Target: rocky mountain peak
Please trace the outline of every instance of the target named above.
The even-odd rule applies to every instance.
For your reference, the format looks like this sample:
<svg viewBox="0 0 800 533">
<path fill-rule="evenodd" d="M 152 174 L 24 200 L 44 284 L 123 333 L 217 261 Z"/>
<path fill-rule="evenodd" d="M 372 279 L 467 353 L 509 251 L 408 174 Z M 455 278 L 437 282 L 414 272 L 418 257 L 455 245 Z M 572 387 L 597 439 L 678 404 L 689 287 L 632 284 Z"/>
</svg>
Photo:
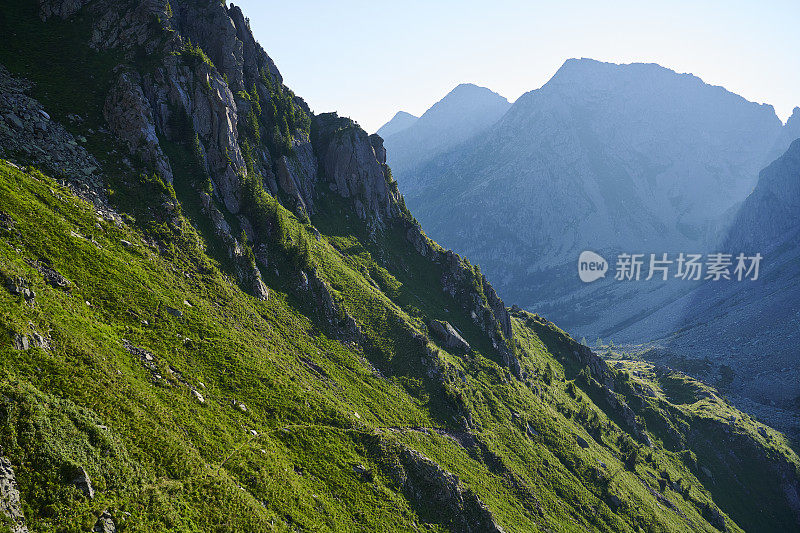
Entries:
<svg viewBox="0 0 800 533">
<path fill-rule="evenodd" d="M 85 40 L 94 50 L 121 52 L 119 64 L 110 72 L 103 117 L 111 131 L 128 151 L 135 171 L 148 176 L 155 174 L 169 185 L 185 168 L 186 162 L 166 155 L 181 151 L 198 176 L 183 177 L 184 181 L 207 179 L 208 189 L 194 191 L 201 196 L 202 215 L 208 218 L 217 237 L 227 246 L 227 255 L 235 260 L 239 280 L 261 300 L 269 297 L 258 264 L 251 259 L 233 226 L 238 226 L 255 247 L 270 241 L 273 229 L 254 205 L 254 198 L 266 192 L 304 221 L 316 214 L 321 197 L 331 194 L 341 196 L 373 235 L 397 222 L 412 242 L 425 241 L 424 233 L 413 224 L 387 164 L 387 149 L 380 134 L 368 135 L 356 122 L 333 113 L 314 115 L 304 101 L 287 88 L 274 62 L 257 42 L 240 7 L 215 0 L 152 0 L 124 5 L 107 0 L 40 0 L 40 19 L 60 18 L 77 25 L 90 21 Z M 481 278 L 482 290 L 475 292 L 472 270 L 459 261 L 448 261 L 442 284 L 475 315 L 475 320 L 510 366 L 515 367 L 511 344 L 511 331 L 505 306 L 485 279 Z M 510 104 L 487 89 L 465 84 L 454 89 L 442 108 L 464 106 L 470 101 L 490 102 L 500 114 Z M 438 254 L 428 254 L 431 260 L 446 261 Z"/>
<path fill-rule="evenodd" d="M 504 110 L 511 106 L 508 100 L 490 89 L 470 83 L 462 83 L 453 88 L 447 95 L 429 109 L 420 117 L 420 121 L 436 120 L 441 115 L 449 116 L 454 113 L 468 113 L 473 114 L 485 112 L 492 112 L 496 113 L 500 110 Z"/>
<path fill-rule="evenodd" d="M 121 6 L 105 0 L 40 0 L 40 13 L 43 20 L 55 17 L 69 19 L 82 10 L 92 15 L 93 27 L 87 38 L 94 48 L 131 50 L 115 71 L 115 79 L 106 102 L 105 117 L 114 133 L 125 142 L 132 154 L 167 181 L 171 181 L 173 172 L 161 146 L 162 142 L 196 143 L 198 156 L 213 185 L 214 194 L 231 214 L 239 214 L 242 198 L 242 177 L 250 173 L 262 176 L 266 188 L 274 195 L 287 195 L 290 209 L 312 213 L 317 184 L 336 177 L 320 177 L 317 170 L 329 168 L 318 163 L 310 135 L 312 115 L 306 103 L 285 86 L 276 65 L 254 38 L 248 21 L 239 7 L 214 1 L 153 1 Z M 354 162 L 370 167 L 369 171 L 353 174 L 350 181 L 384 176 L 365 131 L 361 130 L 350 139 Z M 360 217 L 385 217 L 392 211 L 385 202 L 398 200 L 388 195 L 387 184 L 364 183 L 369 194 L 379 194 L 382 204 L 375 197 L 355 204 Z M 143 50 L 151 58 L 146 66 L 136 61 L 136 50 Z M 362 188 L 358 182 L 339 189 L 347 196 Z M 371 161 L 365 162 L 363 156 L 371 154 Z"/>
<path fill-rule="evenodd" d="M 385 139 L 413 125 L 419 117 L 402 110 L 396 113 L 391 120 L 382 126 L 376 133 Z"/>
<path fill-rule="evenodd" d="M 389 163 L 395 171 L 403 172 L 412 166 L 443 153 L 489 127 L 505 114 L 511 105 L 505 98 L 487 88 L 468 83 L 464 83 L 455 87 L 443 98 L 432 106 L 420 117 L 403 129 L 397 129 L 390 120 L 381 130 L 387 129 L 395 132 L 385 137 L 388 151 Z"/>
</svg>

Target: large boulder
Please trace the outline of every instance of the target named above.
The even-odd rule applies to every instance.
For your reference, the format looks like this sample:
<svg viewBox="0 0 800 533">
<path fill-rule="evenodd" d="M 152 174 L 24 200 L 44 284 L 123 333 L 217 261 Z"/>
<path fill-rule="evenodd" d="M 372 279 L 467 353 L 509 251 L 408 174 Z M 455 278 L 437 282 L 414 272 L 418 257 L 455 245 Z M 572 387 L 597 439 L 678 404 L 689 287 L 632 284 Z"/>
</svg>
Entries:
<svg viewBox="0 0 800 533">
<path fill-rule="evenodd" d="M 432 332 L 438 336 L 444 343 L 447 348 L 468 352 L 471 348 L 469 344 L 448 321 L 431 320 L 429 326 Z"/>
</svg>

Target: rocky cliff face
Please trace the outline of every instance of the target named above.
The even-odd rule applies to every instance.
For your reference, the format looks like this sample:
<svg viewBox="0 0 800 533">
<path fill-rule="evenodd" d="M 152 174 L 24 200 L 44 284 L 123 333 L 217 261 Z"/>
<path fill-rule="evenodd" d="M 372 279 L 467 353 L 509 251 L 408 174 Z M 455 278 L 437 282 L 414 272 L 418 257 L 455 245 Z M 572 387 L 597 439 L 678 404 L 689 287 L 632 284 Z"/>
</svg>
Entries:
<svg viewBox="0 0 800 533">
<path fill-rule="evenodd" d="M 270 238 L 249 221 L 242 202 L 248 176 L 300 217 L 314 215 L 320 194 L 336 194 L 349 202 L 357 217 L 374 233 L 394 224 L 401 224 L 422 255 L 445 267 L 442 288 L 471 312 L 473 319 L 488 336 L 504 362 L 519 376 L 520 369 L 512 350 L 510 321 L 504 304 L 483 276 L 478 284 L 471 283 L 472 274 L 455 254 L 437 251 L 416 225 L 406 222 L 410 218 L 387 163 L 387 152 L 379 135 L 368 135 L 356 123 L 333 113 L 314 115 L 304 101 L 283 85 L 279 69 L 252 36 L 248 21 L 238 7 L 210 0 L 197 2 L 156 0 L 120 5 L 109 0 L 76 1 L 40 0 L 41 19 L 91 20 L 87 40 L 94 50 L 117 53 L 122 59 L 114 69 L 103 113 L 110 130 L 125 145 L 136 169 L 144 174 L 154 173 L 169 184 L 176 173 L 164 147 L 170 144 L 193 146 L 197 164 L 210 181 L 212 193 L 199 191 L 203 213 L 228 249 L 228 256 L 236 260 L 240 279 L 261 299 L 269 297 L 258 264 L 250 260 L 226 213 L 235 217 L 249 239 L 255 245 Z M 493 94 L 494 109 L 508 104 L 501 97 Z"/>
<path fill-rule="evenodd" d="M 758 184 L 744 202 L 731 227 L 731 233 L 728 238 L 731 246 L 737 249 L 763 249 L 781 243 L 798 230 L 800 211 L 800 139 L 796 139 L 785 153 L 760 172 Z"/>
<path fill-rule="evenodd" d="M 390 207 L 399 200 L 385 169 L 385 151 L 378 157 L 368 136 L 350 120 L 324 116 L 313 119 L 318 130 L 317 146 L 312 146 L 310 135 L 311 114 L 306 104 L 282 84 L 282 77 L 273 62 L 253 37 L 247 20 L 237 6 L 227 7 L 218 2 L 145 2 L 125 7 L 101 0 L 92 2 L 41 1 L 41 18 L 59 17 L 68 18 L 85 8 L 93 21 L 91 43 L 96 49 L 124 51 L 126 60 L 115 69 L 116 81 L 108 96 L 104 115 L 112 131 L 126 143 L 130 153 L 168 182 L 173 177 L 159 140 L 186 142 L 196 135 L 204 163 L 214 186 L 214 194 L 233 215 L 241 210 L 242 177 L 251 172 L 260 175 L 271 192 L 288 195 L 292 208 L 313 213 L 315 189 L 320 182 L 329 180 L 343 197 L 353 198 L 359 217 L 383 219 L 398 213 Z M 150 56 L 145 65 L 132 56 L 143 48 Z"/>
<path fill-rule="evenodd" d="M 400 196 L 386 164 L 386 152 L 381 138 L 376 135 L 369 136 L 359 127 L 349 119 L 339 117 L 334 113 L 316 116 L 313 125 L 313 139 L 322 167 L 322 173 L 328 183 L 330 189 L 345 198 L 351 198 L 357 214 L 362 219 L 373 218 L 378 222 L 394 218 L 400 213 L 399 206 Z"/>
</svg>

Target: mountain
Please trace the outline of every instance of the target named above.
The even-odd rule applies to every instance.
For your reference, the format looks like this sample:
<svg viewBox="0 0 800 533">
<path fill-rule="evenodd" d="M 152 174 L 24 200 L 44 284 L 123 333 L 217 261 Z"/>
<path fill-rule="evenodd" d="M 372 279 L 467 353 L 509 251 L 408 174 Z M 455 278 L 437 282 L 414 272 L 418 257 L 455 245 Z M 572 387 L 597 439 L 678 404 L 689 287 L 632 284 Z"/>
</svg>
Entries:
<svg viewBox="0 0 800 533">
<path fill-rule="evenodd" d="M 382 531 L 789 531 L 800 527 L 800 460 L 784 436 L 732 407 L 713 388 L 668 368 L 625 359 L 608 363 L 547 320 L 503 302 L 477 266 L 430 240 L 407 208 L 388 167 L 382 138 L 333 113 L 315 115 L 284 83 L 275 63 L 254 40 L 243 12 L 233 4 L 200 1 L 10 0 L 0 9 L 0 184 L 0 532 L 91 531 L 99 532 Z"/>
<path fill-rule="evenodd" d="M 490 126 L 506 112 L 511 105 L 505 98 L 486 88 L 470 84 L 460 84 L 405 129 L 383 135 L 388 154 L 388 162 L 395 171 L 404 172 L 462 142 Z M 392 129 L 393 120 L 382 127 Z"/>
<path fill-rule="evenodd" d="M 792 142 L 800 137 L 800 107 L 795 107 L 792 114 L 787 120 L 776 143 L 771 153 L 769 160 L 765 162 L 764 166 L 766 166 L 773 161 L 781 156 L 787 148 Z"/>
<path fill-rule="evenodd" d="M 657 339 L 658 348 L 649 355 L 650 359 L 692 372 L 719 387 L 739 405 L 795 436 L 800 434 L 800 332 L 800 249 L 796 246 L 800 232 L 800 139 L 793 141 L 788 151 L 761 172 L 757 185 L 738 210 L 725 240 L 724 249 L 763 255 L 758 281 L 708 282 L 644 320 L 633 323 L 623 333 L 628 337 Z"/>
<path fill-rule="evenodd" d="M 384 139 L 389 137 L 394 134 L 406 129 L 414 124 L 419 118 L 411 114 L 404 111 L 398 111 L 391 120 L 382 126 L 376 133 Z"/>
<path fill-rule="evenodd" d="M 733 208 L 754 188 L 757 174 L 784 129 L 771 106 L 755 104 L 689 74 L 680 74 L 654 64 L 617 65 L 586 59 L 568 60 L 545 86 L 521 96 L 497 123 L 453 149 L 406 172 L 402 166 L 394 171 L 408 204 L 431 237 L 477 261 L 496 284 L 500 294 L 526 308 L 547 314 L 577 336 L 613 336 L 624 324 L 656 309 L 689 288 L 689 284 L 661 290 L 657 284 L 614 284 L 610 277 L 587 286 L 574 275 L 579 252 L 590 249 L 610 258 L 620 253 L 669 253 L 712 249 Z"/>
</svg>

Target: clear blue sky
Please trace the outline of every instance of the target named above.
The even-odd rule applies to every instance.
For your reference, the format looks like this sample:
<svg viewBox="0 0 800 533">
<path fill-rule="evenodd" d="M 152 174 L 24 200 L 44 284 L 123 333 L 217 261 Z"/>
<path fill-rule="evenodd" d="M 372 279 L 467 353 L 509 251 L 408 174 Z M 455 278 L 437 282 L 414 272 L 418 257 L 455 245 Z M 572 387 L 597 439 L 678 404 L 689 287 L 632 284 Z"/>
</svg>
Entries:
<svg viewBox="0 0 800 533">
<path fill-rule="evenodd" d="M 371 133 L 401 109 L 419 115 L 459 83 L 470 82 L 488 87 L 511 100 L 545 83 L 568 57 L 586 57 L 620 63 L 641 61 L 658 63 L 680 72 L 691 72 L 710 84 L 721 85 L 753 101 L 772 104 L 783 121 L 800 102 L 800 4 L 797 0 L 727 1 L 587 1 L 550 2 L 443 0 L 390 2 L 351 0 L 326 1 L 306 0 L 241 0 L 236 2 L 250 19 L 255 36 L 278 65 L 288 86 L 304 97 L 315 112 L 337 111 L 356 120 Z"/>
</svg>

